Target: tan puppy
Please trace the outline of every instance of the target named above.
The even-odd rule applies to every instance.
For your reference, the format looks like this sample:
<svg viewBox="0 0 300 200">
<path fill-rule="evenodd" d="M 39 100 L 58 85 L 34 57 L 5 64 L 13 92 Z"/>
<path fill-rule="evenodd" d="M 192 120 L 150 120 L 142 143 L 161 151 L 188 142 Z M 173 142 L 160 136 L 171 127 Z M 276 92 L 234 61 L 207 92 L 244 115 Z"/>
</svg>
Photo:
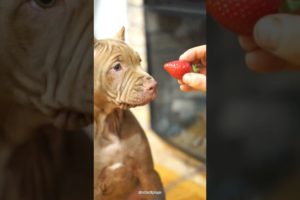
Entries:
<svg viewBox="0 0 300 200">
<path fill-rule="evenodd" d="M 128 110 L 129 108 L 146 104 L 155 98 L 156 92 L 156 81 L 148 74 L 140 69 L 140 64 L 141 60 L 137 52 L 130 48 L 124 41 L 124 27 L 117 34 L 116 39 L 112 39 L 95 41 L 94 60 L 94 118 L 95 122 L 94 141 L 94 190 L 95 200 L 122 200 L 133 199 L 164 200 L 164 194 L 160 177 L 154 169 L 152 158 L 148 142 L 144 132 L 132 113 Z"/>
</svg>

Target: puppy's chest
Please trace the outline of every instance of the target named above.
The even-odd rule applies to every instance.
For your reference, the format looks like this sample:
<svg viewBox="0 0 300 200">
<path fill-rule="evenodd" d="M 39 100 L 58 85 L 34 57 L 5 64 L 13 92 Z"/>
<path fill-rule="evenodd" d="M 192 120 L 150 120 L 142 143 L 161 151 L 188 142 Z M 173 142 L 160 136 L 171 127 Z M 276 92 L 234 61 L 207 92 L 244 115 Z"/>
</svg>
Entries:
<svg viewBox="0 0 300 200">
<path fill-rule="evenodd" d="M 107 138 L 101 138 L 95 152 L 94 165 L 95 169 L 96 181 L 96 194 L 100 195 L 100 199 L 105 199 L 104 197 L 111 199 L 125 199 L 122 196 L 131 191 L 135 188 L 137 184 L 136 167 L 136 162 L 134 152 L 134 145 L 132 150 L 127 140 L 119 137 L 113 134 L 109 134 Z M 121 187 L 123 192 L 119 191 Z"/>
<path fill-rule="evenodd" d="M 98 169 L 110 167 L 114 169 L 133 165 L 136 155 L 140 149 L 143 149 L 143 143 L 141 135 L 137 131 L 136 133 L 126 129 L 126 127 L 122 126 L 123 120 L 118 121 L 119 125 L 112 129 L 111 124 L 107 123 L 107 120 L 103 118 L 102 120 L 98 120 L 97 127 L 97 131 L 94 146 L 95 151 L 94 153 L 96 165 Z M 108 121 L 114 123 L 116 122 Z"/>
<path fill-rule="evenodd" d="M 106 136 L 98 138 L 97 145 L 94 149 L 95 149 L 95 161 L 97 164 L 97 168 L 108 168 L 112 170 L 115 170 L 126 167 L 129 168 L 133 168 L 135 160 L 136 154 L 141 146 L 138 146 L 139 142 L 141 139 L 139 135 L 134 135 L 130 137 L 126 138 L 121 138 L 115 134 L 110 134 Z"/>
</svg>

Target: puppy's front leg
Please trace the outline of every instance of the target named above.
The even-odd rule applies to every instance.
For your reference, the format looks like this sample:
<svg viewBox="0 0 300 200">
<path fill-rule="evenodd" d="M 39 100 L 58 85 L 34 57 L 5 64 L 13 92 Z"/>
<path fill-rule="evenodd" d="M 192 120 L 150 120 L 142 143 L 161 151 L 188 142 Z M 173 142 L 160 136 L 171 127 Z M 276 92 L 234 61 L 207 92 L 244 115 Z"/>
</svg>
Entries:
<svg viewBox="0 0 300 200">
<path fill-rule="evenodd" d="M 138 170 L 139 175 L 139 179 L 141 186 L 140 190 L 138 191 L 138 195 L 142 197 L 143 199 L 148 200 L 165 200 L 165 196 L 162 184 L 160 178 L 158 174 L 154 169 L 150 170 L 149 170 L 142 169 Z"/>
<path fill-rule="evenodd" d="M 136 196 L 137 196 L 140 197 L 135 199 L 142 200 L 165 200 L 165 195 L 162 183 L 160 177 L 156 171 L 155 171 L 151 153 L 150 148 L 148 143 L 146 143 L 146 145 L 144 149 L 144 152 L 139 157 L 137 161 L 137 171 L 136 171 L 140 185 L 139 190 L 134 192 L 136 193 L 135 197 Z"/>
</svg>

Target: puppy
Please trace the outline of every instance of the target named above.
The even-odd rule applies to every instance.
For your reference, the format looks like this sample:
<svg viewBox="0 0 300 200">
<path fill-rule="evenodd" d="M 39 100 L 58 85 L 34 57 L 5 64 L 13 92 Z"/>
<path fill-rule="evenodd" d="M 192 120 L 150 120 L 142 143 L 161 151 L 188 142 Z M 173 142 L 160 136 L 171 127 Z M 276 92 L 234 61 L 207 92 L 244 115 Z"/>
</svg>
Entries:
<svg viewBox="0 0 300 200">
<path fill-rule="evenodd" d="M 94 148 L 94 194 L 95 200 L 125 200 L 130 199 L 161 200 L 165 199 L 162 184 L 159 175 L 154 169 L 153 162 L 148 142 L 144 132 L 138 122 L 129 110 L 132 107 L 144 105 L 148 103 L 156 97 L 156 81 L 148 74 L 140 69 L 140 56 L 124 42 L 124 26 L 118 33 L 114 39 L 100 40 L 95 40 L 94 61 Z"/>
</svg>

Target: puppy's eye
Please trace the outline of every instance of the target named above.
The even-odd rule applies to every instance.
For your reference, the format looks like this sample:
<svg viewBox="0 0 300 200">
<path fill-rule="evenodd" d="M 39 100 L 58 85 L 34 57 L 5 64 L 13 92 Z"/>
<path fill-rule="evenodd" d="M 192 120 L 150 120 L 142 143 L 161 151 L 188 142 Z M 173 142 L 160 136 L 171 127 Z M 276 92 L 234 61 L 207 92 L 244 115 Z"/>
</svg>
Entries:
<svg viewBox="0 0 300 200">
<path fill-rule="evenodd" d="M 54 6 L 56 2 L 56 0 L 34 0 L 38 6 L 42 7 L 43 8 L 48 8 Z"/>
<path fill-rule="evenodd" d="M 116 71 L 120 71 L 122 68 L 123 67 L 119 64 L 118 64 L 114 66 L 113 65 L 113 70 Z"/>
</svg>

